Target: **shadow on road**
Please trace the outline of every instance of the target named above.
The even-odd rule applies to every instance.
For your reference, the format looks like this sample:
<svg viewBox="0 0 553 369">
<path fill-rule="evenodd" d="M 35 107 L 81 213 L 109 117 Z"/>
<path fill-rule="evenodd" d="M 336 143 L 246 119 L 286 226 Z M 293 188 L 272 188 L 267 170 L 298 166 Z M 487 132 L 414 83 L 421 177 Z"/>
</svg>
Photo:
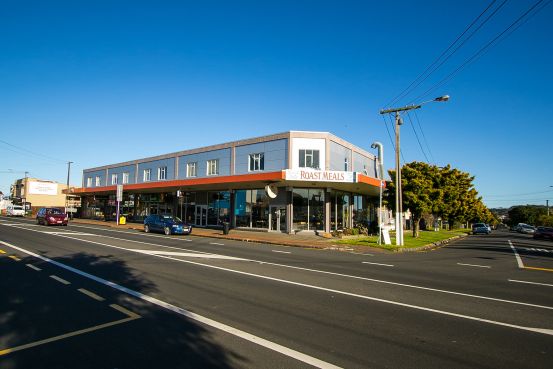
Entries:
<svg viewBox="0 0 553 369">
<path fill-rule="evenodd" d="M 207 329 L 192 320 L 43 261 L 30 256 L 17 262 L 5 256 L 0 256 L 0 287 L 2 291 L 0 302 L 0 350 L 11 348 L 120 320 L 129 317 L 109 306 L 117 304 L 139 315 L 138 319 L 80 334 L 0 356 L 0 369 L 35 368 L 133 368 L 231 368 L 252 366 L 244 357 L 223 347 L 215 341 L 222 338 L 219 332 Z M 127 266 L 125 262 L 109 255 L 101 257 L 86 253 L 79 253 L 54 260 L 108 280 L 144 294 L 155 295 L 159 292 L 155 284 Z M 92 291 L 106 300 L 99 301 L 77 290 L 81 288 Z M 64 284 L 50 277 L 52 274 L 71 283 Z M 35 270 L 24 264 L 31 264 L 42 270 Z"/>
</svg>

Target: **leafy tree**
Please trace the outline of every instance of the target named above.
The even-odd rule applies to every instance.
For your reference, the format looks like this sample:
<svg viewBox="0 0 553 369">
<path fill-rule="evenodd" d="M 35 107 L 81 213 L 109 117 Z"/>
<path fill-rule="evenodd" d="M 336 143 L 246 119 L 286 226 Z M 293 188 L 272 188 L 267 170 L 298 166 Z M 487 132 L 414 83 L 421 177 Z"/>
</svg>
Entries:
<svg viewBox="0 0 553 369">
<path fill-rule="evenodd" d="M 532 205 L 523 205 L 519 206 L 515 206 L 509 209 L 508 213 L 509 221 L 509 225 L 514 225 L 519 223 L 536 224 L 540 224 L 540 217 L 543 216 L 547 217 L 547 211 L 544 206 Z"/>
</svg>

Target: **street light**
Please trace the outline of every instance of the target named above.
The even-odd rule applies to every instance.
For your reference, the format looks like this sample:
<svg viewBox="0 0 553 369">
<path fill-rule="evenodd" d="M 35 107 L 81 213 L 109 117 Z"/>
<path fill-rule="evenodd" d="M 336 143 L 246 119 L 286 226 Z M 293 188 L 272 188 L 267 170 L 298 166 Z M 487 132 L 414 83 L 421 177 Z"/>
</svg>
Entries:
<svg viewBox="0 0 553 369">
<path fill-rule="evenodd" d="M 396 177 L 395 183 L 396 191 L 396 215 L 395 219 L 396 235 L 396 245 L 401 246 L 404 244 L 403 239 L 403 222 L 401 180 L 400 151 L 400 125 L 403 124 L 399 113 L 406 111 L 419 109 L 424 105 L 431 102 L 445 102 L 450 99 L 450 95 L 445 95 L 420 103 L 397 108 L 383 109 L 379 111 L 381 115 L 395 113 L 395 155 Z"/>
</svg>

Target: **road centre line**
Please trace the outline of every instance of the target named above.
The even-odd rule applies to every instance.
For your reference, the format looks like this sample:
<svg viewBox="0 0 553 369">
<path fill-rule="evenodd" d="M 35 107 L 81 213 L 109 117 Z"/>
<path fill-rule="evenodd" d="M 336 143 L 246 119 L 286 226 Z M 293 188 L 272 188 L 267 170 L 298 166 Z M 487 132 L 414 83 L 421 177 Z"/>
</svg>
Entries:
<svg viewBox="0 0 553 369">
<path fill-rule="evenodd" d="M 383 280 L 327 271 L 308 268 L 289 265 L 269 262 L 252 259 L 244 259 L 242 260 L 268 265 L 305 271 L 354 279 L 397 286 L 441 293 L 454 295 L 499 302 L 517 305 L 526 306 L 550 310 L 553 310 L 553 306 L 540 305 L 511 300 L 471 294 L 453 291 L 421 286 Z M 97 242 L 66 237 L 75 240 L 99 245 L 108 247 L 117 248 L 129 251 L 130 250 L 120 247 Z M 198 252 L 202 253 L 203 252 L 192 250 L 154 244 L 149 245 L 156 245 L 162 247 L 173 248 L 185 251 Z M 122 240 L 119 238 L 108 236 L 102 236 L 110 238 Z M 205 264 L 197 263 L 195 264 L 206 266 Z M 133 242 L 144 243 L 140 241 L 131 241 Z M 40 232 L 35 230 L 29 230 L 31 231 Z M 61 238 L 66 236 L 57 236 Z M 173 260 L 182 261 L 178 259 Z"/>
<path fill-rule="evenodd" d="M 288 251 L 272 250 L 270 250 L 273 252 L 277 253 L 290 254 L 292 253 Z"/>
<path fill-rule="evenodd" d="M 511 241 L 512 240 L 508 240 L 510 247 L 514 253 L 517 261 L 518 266 L 520 269 L 524 269 L 524 265 L 516 249 Z"/>
<path fill-rule="evenodd" d="M 209 268 L 253 277 L 292 285 L 302 287 L 358 298 L 366 300 L 384 303 L 392 305 L 444 315 L 464 319 L 501 326 L 553 336 L 553 329 L 544 328 L 528 327 L 487 319 L 461 314 L 415 305 L 363 295 L 323 287 L 271 277 L 231 269 L 212 265 L 208 265 L 196 262 L 160 255 L 154 255 L 157 257 L 173 260 L 189 264 L 201 266 Z M 106 247 L 121 248 L 117 246 L 105 245 Z M 66 236 L 60 236 L 62 237 L 71 238 Z M 552 309 L 552 307 L 546 307 Z"/>
<path fill-rule="evenodd" d="M 15 352 L 24 350 L 30 348 L 76 336 L 88 333 L 121 324 L 135 320 L 141 317 L 140 315 L 123 308 L 118 305 L 112 304 L 110 307 L 127 315 L 128 317 L 123 319 L 99 325 L 76 331 L 41 340 L 26 344 L 10 348 L 0 349 L 0 356 L 6 355 Z"/>
<path fill-rule="evenodd" d="M 381 266 L 394 267 L 394 265 L 390 264 L 379 263 L 371 262 L 361 262 L 364 264 L 377 265 Z"/>
<path fill-rule="evenodd" d="M 50 279 L 51 278 L 63 284 L 68 285 L 72 283 L 68 281 L 55 275 L 50 275 Z"/>
<path fill-rule="evenodd" d="M 6 252 L 4 250 L 0 249 L 0 254 L 5 254 Z"/>
<path fill-rule="evenodd" d="M 40 255 L 0 240 L 0 244 L 10 247 L 74 273 L 133 296 L 137 298 L 151 303 L 201 323 L 207 325 L 261 346 L 316 367 L 332 369 L 342 369 L 332 364 L 310 356 L 262 338 L 238 329 L 216 321 L 155 298 L 141 293 L 104 279 Z M 14 348 L 0 351 L 0 356 L 12 352 L 19 348 Z M 130 317 L 121 321 L 106 324 L 111 325 L 120 324 L 121 322 L 136 319 Z M 89 328 L 88 331 L 102 329 L 101 328 Z M 108 325 L 98 326 L 101 327 Z"/>
<path fill-rule="evenodd" d="M 470 264 L 461 263 L 457 263 L 457 265 L 466 266 L 474 267 L 485 268 L 491 268 L 491 266 L 482 265 Z"/>
<path fill-rule="evenodd" d="M 513 282 L 520 283 L 536 285 L 544 286 L 553 287 L 553 284 L 542 283 L 534 282 L 524 281 L 508 279 L 509 282 Z"/>
<path fill-rule="evenodd" d="M 41 271 L 42 269 L 31 264 L 26 264 L 26 266 L 36 271 Z"/>
<path fill-rule="evenodd" d="M 83 288 L 80 288 L 76 291 L 78 291 L 98 301 L 105 301 L 105 298 L 102 297 L 94 293 Z"/>
</svg>

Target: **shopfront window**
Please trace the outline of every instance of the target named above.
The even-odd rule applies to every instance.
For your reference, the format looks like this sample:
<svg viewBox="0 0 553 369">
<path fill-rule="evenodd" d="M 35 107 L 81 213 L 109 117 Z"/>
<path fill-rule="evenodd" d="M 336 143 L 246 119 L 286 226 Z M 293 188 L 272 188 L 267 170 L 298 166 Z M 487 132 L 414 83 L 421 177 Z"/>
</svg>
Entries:
<svg viewBox="0 0 553 369">
<path fill-rule="evenodd" d="M 350 224 L 350 218 L 351 216 L 349 208 L 350 202 L 350 196 L 348 193 L 336 192 L 331 192 L 331 230 L 338 230 L 348 228 Z"/>
<path fill-rule="evenodd" d="M 236 227 L 262 228 L 268 228 L 269 212 L 269 199 L 263 189 L 255 189 L 253 190 L 240 190 L 235 192 L 235 209 Z"/>
<path fill-rule="evenodd" d="M 324 196 L 324 191 L 320 189 L 293 189 L 293 228 L 296 230 L 324 230 L 325 225 L 324 208 L 325 199 Z"/>
<path fill-rule="evenodd" d="M 230 192 L 226 191 L 219 191 L 217 192 L 208 192 L 207 222 L 207 225 L 222 225 L 223 222 L 230 222 Z"/>
</svg>

